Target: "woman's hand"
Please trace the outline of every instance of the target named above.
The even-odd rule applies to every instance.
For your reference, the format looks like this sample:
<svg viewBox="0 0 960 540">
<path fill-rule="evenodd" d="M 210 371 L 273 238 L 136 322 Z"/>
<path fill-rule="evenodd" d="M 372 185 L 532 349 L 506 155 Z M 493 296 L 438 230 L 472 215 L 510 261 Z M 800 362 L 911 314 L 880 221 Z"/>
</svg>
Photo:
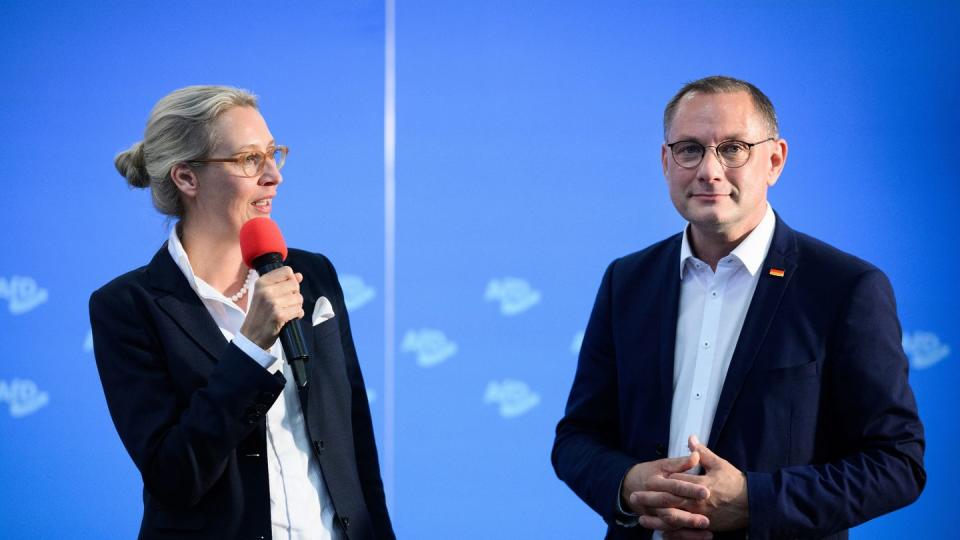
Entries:
<svg viewBox="0 0 960 540">
<path fill-rule="evenodd" d="M 300 293 L 299 285 L 304 275 L 294 272 L 289 266 L 283 266 L 262 276 L 257 280 L 253 296 L 249 300 L 247 315 L 239 332 L 266 351 L 275 343 L 282 327 L 291 320 L 304 317 L 303 298 Z"/>
</svg>

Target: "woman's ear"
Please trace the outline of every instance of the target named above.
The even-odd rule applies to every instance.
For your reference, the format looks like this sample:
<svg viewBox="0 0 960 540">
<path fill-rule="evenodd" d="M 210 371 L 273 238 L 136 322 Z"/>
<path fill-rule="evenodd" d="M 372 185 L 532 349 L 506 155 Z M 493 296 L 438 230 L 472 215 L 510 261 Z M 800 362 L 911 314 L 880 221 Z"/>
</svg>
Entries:
<svg viewBox="0 0 960 540">
<path fill-rule="evenodd" d="M 178 163 L 171 169 L 170 173 L 171 179 L 181 193 L 188 198 L 192 198 L 196 197 L 198 188 L 198 177 L 195 170 L 186 163 Z"/>
</svg>

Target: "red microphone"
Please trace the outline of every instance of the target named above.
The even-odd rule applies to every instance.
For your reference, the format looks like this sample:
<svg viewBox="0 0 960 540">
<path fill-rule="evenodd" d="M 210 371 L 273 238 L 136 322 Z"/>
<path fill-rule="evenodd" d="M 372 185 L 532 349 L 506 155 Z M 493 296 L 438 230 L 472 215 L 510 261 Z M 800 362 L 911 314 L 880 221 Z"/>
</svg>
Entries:
<svg viewBox="0 0 960 540">
<path fill-rule="evenodd" d="M 266 217 L 249 219 L 241 228 L 239 239 L 243 260 L 247 266 L 256 270 L 260 276 L 283 266 L 288 253 L 287 248 L 279 228 L 274 221 Z M 299 318 L 287 322 L 282 328 L 279 337 L 287 360 L 292 367 L 296 384 L 301 391 L 307 387 L 308 381 L 304 364 L 309 359 Z"/>
<path fill-rule="evenodd" d="M 239 239 L 244 262 L 248 267 L 255 268 L 254 260 L 261 256 L 271 253 L 278 253 L 282 262 L 287 256 L 287 247 L 277 224 L 268 217 L 259 217 L 248 220 L 241 228 Z"/>
</svg>

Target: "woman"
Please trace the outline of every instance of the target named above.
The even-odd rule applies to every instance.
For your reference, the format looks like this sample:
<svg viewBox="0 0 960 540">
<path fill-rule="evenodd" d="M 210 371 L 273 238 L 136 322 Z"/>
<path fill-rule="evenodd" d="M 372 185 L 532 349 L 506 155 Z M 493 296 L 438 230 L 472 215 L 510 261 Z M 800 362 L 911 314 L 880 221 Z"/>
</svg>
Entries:
<svg viewBox="0 0 960 540">
<path fill-rule="evenodd" d="M 243 264 L 238 238 L 241 226 L 249 219 L 269 215 L 282 178 L 280 171 L 288 149 L 277 145 L 257 107 L 255 96 L 231 87 L 195 86 L 177 90 L 158 102 L 148 120 L 144 140 L 116 157 L 116 167 L 132 186 L 150 189 L 157 210 L 178 219 L 167 242 L 147 265 L 119 277 L 91 295 L 90 310 L 97 364 L 112 419 L 144 482 L 144 511 L 140 539 L 179 538 L 394 538 L 385 502 L 365 388 L 355 351 L 341 288 L 332 265 L 324 256 L 290 249 L 286 266 L 260 276 Z M 311 358 L 308 367 L 309 391 L 302 407 L 277 336 L 284 323 L 312 315 L 301 323 Z"/>
</svg>

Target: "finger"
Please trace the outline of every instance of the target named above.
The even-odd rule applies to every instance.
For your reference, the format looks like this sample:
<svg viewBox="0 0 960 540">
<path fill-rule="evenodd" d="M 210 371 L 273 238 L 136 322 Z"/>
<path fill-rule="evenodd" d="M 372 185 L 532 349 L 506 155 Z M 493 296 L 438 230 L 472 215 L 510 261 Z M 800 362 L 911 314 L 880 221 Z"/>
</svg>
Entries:
<svg viewBox="0 0 960 540">
<path fill-rule="evenodd" d="M 706 446 L 701 443 L 695 435 L 691 435 L 688 441 L 688 445 L 692 451 L 695 450 L 700 453 L 700 460 L 705 469 L 709 469 L 718 467 L 726 462 Z"/>
<path fill-rule="evenodd" d="M 673 508 L 662 508 L 657 510 L 657 516 L 665 523 L 672 528 L 677 529 L 683 528 L 702 529 L 709 527 L 709 520 L 706 516 L 689 512 L 684 510 Z"/>
<path fill-rule="evenodd" d="M 670 493 L 654 491 L 640 491 L 632 493 L 629 498 L 630 505 L 634 508 L 641 507 L 656 508 L 679 507 L 691 501 L 690 499 L 679 497 Z"/>
<path fill-rule="evenodd" d="M 294 273 L 291 267 L 287 266 L 281 266 L 261 276 L 259 280 L 266 284 L 270 284 L 282 282 L 287 280 L 294 279 Z"/>
<path fill-rule="evenodd" d="M 638 522 L 639 525 L 647 529 L 663 531 L 665 532 L 674 530 L 674 528 L 668 525 L 659 517 L 646 515 L 640 515 Z"/>
<path fill-rule="evenodd" d="M 695 500 L 703 500 L 709 498 L 709 489 L 704 486 L 694 482 L 674 479 L 672 474 L 671 478 L 655 477 L 648 480 L 646 486 L 649 491 L 658 491 L 670 493 L 677 496 Z"/>
<path fill-rule="evenodd" d="M 683 473 L 674 473 L 669 476 L 668 479 L 682 482 L 695 484 L 704 486 L 708 486 L 709 482 L 706 476 Z"/>
<path fill-rule="evenodd" d="M 692 452 L 690 455 L 662 460 L 661 467 L 662 470 L 669 473 L 687 471 L 697 466 L 700 462 L 700 455 L 696 452 Z"/>
<path fill-rule="evenodd" d="M 302 273 L 298 272 L 296 272 L 295 275 L 298 283 L 302 283 L 302 282 L 304 278 Z"/>
<path fill-rule="evenodd" d="M 679 529 L 671 531 L 665 531 L 663 535 L 664 540 L 711 540 L 713 536 L 711 531 L 699 529 Z"/>
</svg>

